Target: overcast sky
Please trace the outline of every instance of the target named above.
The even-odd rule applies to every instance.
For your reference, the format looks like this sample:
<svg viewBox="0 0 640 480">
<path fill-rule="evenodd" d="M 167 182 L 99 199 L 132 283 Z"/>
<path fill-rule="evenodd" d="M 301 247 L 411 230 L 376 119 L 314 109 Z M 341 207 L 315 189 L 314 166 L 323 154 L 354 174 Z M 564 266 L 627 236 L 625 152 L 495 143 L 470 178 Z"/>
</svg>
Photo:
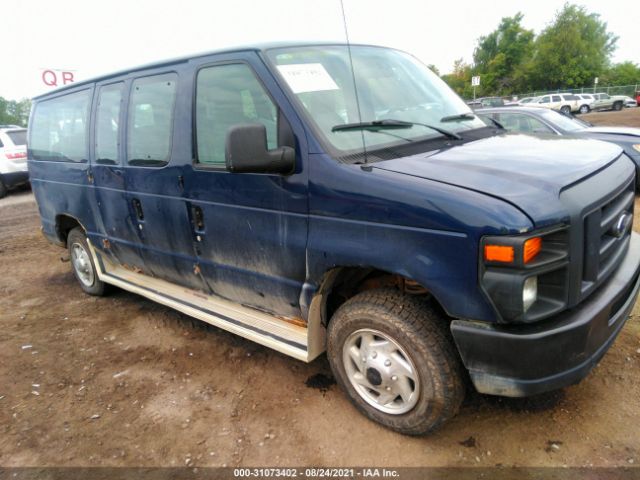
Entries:
<svg viewBox="0 0 640 480">
<path fill-rule="evenodd" d="M 9 0 L 5 6 L 0 36 L 3 47 L 0 74 L 0 96 L 11 99 L 30 97 L 49 90 L 40 77 L 44 69 L 73 70 L 77 80 L 157 60 L 255 42 L 315 40 L 345 41 L 340 0 L 224 0 L 197 1 L 191 0 L 63 0 Z M 470 63 L 477 38 L 494 30 L 502 17 L 514 15 L 519 10 L 524 14 L 524 25 L 537 33 L 551 21 L 565 0 L 543 0 L 516 2 L 511 0 L 475 1 L 380 0 L 344 0 L 348 30 L 351 41 L 391 46 L 410 52 L 428 64 L 434 64 L 443 74 L 451 70 L 454 60 L 461 57 Z M 627 0 L 586 0 L 576 2 L 599 14 L 608 23 L 609 29 L 620 37 L 613 61 L 640 61 L 640 33 L 638 4 Z"/>
</svg>

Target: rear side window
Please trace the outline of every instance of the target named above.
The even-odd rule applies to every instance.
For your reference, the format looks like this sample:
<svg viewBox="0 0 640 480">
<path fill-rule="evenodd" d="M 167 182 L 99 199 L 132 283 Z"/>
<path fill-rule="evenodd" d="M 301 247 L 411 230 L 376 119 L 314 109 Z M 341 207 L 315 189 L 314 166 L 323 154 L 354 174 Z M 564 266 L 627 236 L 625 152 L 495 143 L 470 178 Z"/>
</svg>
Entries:
<svg viewBox="0 0 640 480">
<path fill-rule="evenodd" d="M 575 95 L 564 95 L 563 98 L 568 101 L 578 100 L 578 97 Z"/>
<path fill-rule="evenodd" d="M 96 138 L 95 153 L 97 163 L 106 164 L 115 164 L 119 162 L 119 126 L 123 84 L 121 83 L 108 85 L 100 88 L 97 110 L 95 132 Z"/>
<path fill-rule="evenodd" d="M 15 146 L 23 146 L 27 144 L 27 139 L 26 130 L 18 130 L 14 131 L 5 132 Z"/>
<path fill-rule="evenodd" d="M 87 129 L 90 101 L 90 89 L 39 102 L 36 106 L 32 122 L 29 150 L 33 159 L 38 160 L 67 161 L 78 162 L 86 161 L 88 155 Z"/>
<path fill-rule="evenodd" d="M 197 77 L 196 117 L 197 158 L 199 163 L 211 165 L 225 165 L 225 142 L 227 131 L 235 124 L 260 123 L 265 125 L 267 134 L 267 149 L 277 148 L 277 108 L 248 65 L 242 64 L 229 64 L 210 67 L 200 70 Z"/>
<path fill-rule="evenodd" d="M 177 75 L 174 73 L 135 79 L 133 82 L 129 105 L 128 118 L 127 155 L 129 164 L 143 166 L 163 166 L 169 161 L 170 153 L 177 80 Z"/>
</svg>

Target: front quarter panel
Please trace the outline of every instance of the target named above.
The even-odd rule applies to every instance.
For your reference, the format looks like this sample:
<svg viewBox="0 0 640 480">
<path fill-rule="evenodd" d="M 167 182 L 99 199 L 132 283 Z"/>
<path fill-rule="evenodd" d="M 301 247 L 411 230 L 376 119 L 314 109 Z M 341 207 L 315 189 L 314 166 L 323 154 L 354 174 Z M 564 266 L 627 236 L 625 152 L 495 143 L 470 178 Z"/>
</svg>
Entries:
<svg viewBox="0 0 640 480">
<path fill-rule="evenodd" d="M 308 282 L 317 287 L 325 273 L 333 268 L 347 266 L 370 267 L 413 279 L 428 289 L 452 317 L 494 321 L 495 312 L 478 285 L 478 258 L 480 237 L 491 234 L 515 234 L 534 228 L 528 217 L 506 202 L 477 192 L 412 176 L 355 165 L 341 164 L 322 153 L 310 157 L 310 213 L 308 251 Z"/>
</svg>

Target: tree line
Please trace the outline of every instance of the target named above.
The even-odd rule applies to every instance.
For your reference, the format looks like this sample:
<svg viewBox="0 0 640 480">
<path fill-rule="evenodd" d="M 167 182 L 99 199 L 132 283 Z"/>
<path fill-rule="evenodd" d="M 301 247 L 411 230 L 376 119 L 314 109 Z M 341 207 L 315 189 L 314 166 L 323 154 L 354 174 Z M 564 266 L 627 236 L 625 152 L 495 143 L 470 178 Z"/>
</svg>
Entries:
<svg viewBox="0 0 640 480">
<path fill-rule="evenodd" d="M 31 101 L 28 99 L 24 99 L 19 101 L 13 100 L 8 100 L 0 96 L 0 125 L 11 125 L 26 126 L 27 124 L 31 106 Z"/>
<path fill-rule="evenodd" d="M 473 62 L 469 65 L 461 59 L 455 60 L 452 73 L 441 76 L 456 92 L 465 98 L 474 96 L 470 78 L 477 75 L 481 76 L 481 84 L 475 93 L 479 96 L 502 96 L 539 90 L 569 89 L 587 87 L 593 87 L 595 78 L 599 78 L 598 86 L 617 85 L 631 85 L 640 83 L 640 66 L 630 61 L 615 64 L 611 64 L 611 56 L 615 49 L 618 37 L 607 29 L 607 24 L 595 13 L 589 13 L 585 7 L 566 3 L 549 25 L 536 36 L 534 32 L 522 27 L 523 13 L 518 13 L 512 17 L 504 17 L 496 29 L 487 35 L 479 38 L 473 56 Z"/>
</svg>

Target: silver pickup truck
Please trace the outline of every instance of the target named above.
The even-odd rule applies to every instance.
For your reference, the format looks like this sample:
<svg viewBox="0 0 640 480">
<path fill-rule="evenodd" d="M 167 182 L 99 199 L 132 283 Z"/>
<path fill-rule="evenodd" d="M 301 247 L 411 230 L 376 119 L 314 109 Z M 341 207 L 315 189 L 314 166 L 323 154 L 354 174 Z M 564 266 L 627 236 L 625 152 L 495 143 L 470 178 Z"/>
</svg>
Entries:
<svg viewBox="0 0 640 480">
<path fill-rule="evenodd" d="M 593 95 L 594 99 L 590 106 L 592 110 L 608 110 L 612 109 L 617 111 L 621 110 L 624 106 L 626 100 L 624 96 L 611 96 L 605 93 L 598 93 Z"/>
</svg>

